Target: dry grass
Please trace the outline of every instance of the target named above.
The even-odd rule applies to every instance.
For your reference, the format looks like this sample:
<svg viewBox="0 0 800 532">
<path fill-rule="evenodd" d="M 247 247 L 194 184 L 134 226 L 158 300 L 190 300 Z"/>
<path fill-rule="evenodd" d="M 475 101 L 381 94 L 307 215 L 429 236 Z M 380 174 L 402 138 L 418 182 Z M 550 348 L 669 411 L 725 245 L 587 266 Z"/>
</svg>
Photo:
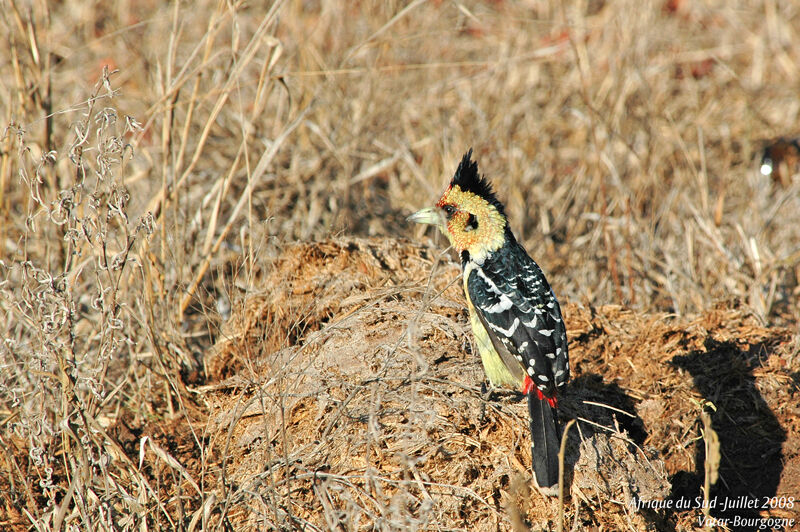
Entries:
<svg viewBox="0 0 800 532">
<path fill-rule="evenodd" d="M 575 318 L 571 350 L 592 378 L 576 382 L 608 403 L 609 385 L 620 386 L 644 420 L 643 434 L 663 458 L 670 475 L 695 471 L 699 456 L 688 441 L 700 433 L 688 397 L 726 403 L 730 414 L 714 417 L 729 453 L 751 439 L 733 428 L 744 418 L 762 435 L 759 451 L 771 456 L 779 429 L 786 433 L 781 464 L 758 485 L 759 471 L 725 469 L 746 459 L 723 460 L 722 478 L 762 493 L 797 495 L 798 426 L 796 409 L 800 257 L 800 180 L 796 166 L 774 181 L 757 173 L 761 151 L 768 139 L 800 136 L 799 8 L 790 0 L 723 2 L 545 1 L 279 2 L 119 2 L 106 6 L 70 0 L 60 2 L 1 0 L 0 19 L 6 52 L 0 62 L 0 322 L 0 467 L 0 528 L 191 529 L 222 527 L 242 492 L 227 479 L 226 463 L 247 458 L 220 450 L 212 419 L 223 382 L 262 379 L 258 356 L 214 368 L 206 354 L 226 338 L 219 327 L 232 315 L 242 322 L 243 301 L 274 291 L 275 258 L 285 257 L 287 243 L 340 236 L 424 238 L 403 221 L 408 212 L 434 200 L 469 145 L 505 201 L 515 233 L 544 268 L 561 299 L 591 310 L 611 303 L 627 310 L 595 312 L 584 332 Z M 299 291 L 259 330 L 262 355 L 288 356 L 342 309 L 319 309 Z M 636 373 L 624 357 L 628 342 L 693 379 L 663 384 L 657 371 Z M 355 307 L 386 300 L 397 318 L 409 314 L 393 278 Z M 432 331 L 464 326 L 457 302 Z M 528 524 L 501 508 L 493 518 L 501 529 Z M 265 507 L 274 510 L 295 494 L 272 489 Z M 646 413 L 675 417 L 677 423 L 648 425 Z M 640 333 L 674 318 L 676 332 Z M 583 525 L 617 523 L 596 512 Z M 378 513 L 384 501 L 375 494 L 364 506 Z M 433 521 L 407 527 L 470 527 Z M 738 400 L 725 401 L 729 389 L 745 390 Z M 678 478 L 690 492 L 697 479 Z M 317 502 L 337 500 L 317 491 Z M 469 337 L 459 336 L 461 357 Z"/>
</svg>

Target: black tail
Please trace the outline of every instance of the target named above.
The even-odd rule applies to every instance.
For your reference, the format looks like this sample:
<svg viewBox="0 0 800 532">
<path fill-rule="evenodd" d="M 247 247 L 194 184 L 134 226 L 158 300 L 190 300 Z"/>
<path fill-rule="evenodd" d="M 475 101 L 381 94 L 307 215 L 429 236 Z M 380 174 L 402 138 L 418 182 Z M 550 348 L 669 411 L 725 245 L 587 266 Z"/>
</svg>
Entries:
<svg viewBox="0 0 800 532">
<path fill-rule="evenodd" d="M 536 390 L 527 393 L 530 419 L 533 470 L 539 487 L 544 492 L 549 492 L 554 495 L 552 488 L 558 487 L 560 434 L 555 408 L 551 407 L 547 400 L 541 400 L 537 397 Z"/>
</svg>

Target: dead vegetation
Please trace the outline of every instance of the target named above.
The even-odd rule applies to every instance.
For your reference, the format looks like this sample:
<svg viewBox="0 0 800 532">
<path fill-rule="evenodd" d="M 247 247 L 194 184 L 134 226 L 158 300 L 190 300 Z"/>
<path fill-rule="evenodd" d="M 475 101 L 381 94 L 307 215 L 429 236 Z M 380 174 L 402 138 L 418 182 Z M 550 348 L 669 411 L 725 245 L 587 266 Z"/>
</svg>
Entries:
<svg viewBox="0 0 800 532">
<path fill-rule="evenodd" d="M 3 0 L 0 18 L 6 53 L 0 64 L 0 333 L 0 529 L 164 529 L 263 528 L 498 529 L 555 528 L 560 511 L 528 491 L 523 410 L 512 398 L 480 399 L 481 369 L 471 352 L 457 272 L 438 239 L 431 244 L 403 218 L 435 197 L 469 145 L 505 201 L 513 229 L 543 267 L 566 307 L 575 372 L 563 416 L 582 419 L 571 438 L 567 459 L 575 473 L 565 512 L 568 528 L 697 528 L 698 511 L 631 511 L 624 501 L 661 493 L 662 466 L 673 497 L 696 497 L 704 477 L 701 411 L 710 412 L 723 457 L 712 496 L 800 496 L 797 317 L 800 312 L 800 180 L 794 159 L 783 157 L 771 178 L 758 173 L 764 147 L 798 137 L 798 10 L 792 1 L 749 0 L 738 3 L 601 1 L 393 2 L 130 2 L 100 3 Z M 768 515 L 789 518 L 796 510 L 776 507 Z"/>
</svg>

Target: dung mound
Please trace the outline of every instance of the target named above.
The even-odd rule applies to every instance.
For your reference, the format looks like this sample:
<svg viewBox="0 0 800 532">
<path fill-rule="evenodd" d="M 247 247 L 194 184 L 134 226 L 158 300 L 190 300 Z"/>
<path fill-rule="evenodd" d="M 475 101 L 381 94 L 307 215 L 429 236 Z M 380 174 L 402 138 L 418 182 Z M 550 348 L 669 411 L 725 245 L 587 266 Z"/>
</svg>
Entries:
<svg viewBox="0 0 800 532">
<path fill-rule="evenodd" d="M 488 402 L 481 396 L 482 368 L 473 350 L 457 265 L 439 253 L 398 240 L 343 240 L 296 245 L 286 250 L 265 279 L 263 291 L 247 298 L 234 314 L 206 363 L 212 383 L 201 390 L 210 409 L 209 447 L 220 459 L 224 519 L 237 528 L 287 529 L 402 530 L 438 527 L 471 530 L 554 529 L 560 514 L 557 499 L 542 498 L 531 485 L 526 403 L 513 394 L 497 394 Z M 564 305 L 574 376 L 561 408 L 562 418 L 580 420 L 567 439 L 566 526 L 647 529 L 695 528 L 701 514 L 698 508 L 636 512 L 630 501 L 693 496 L 701 481 L 702 457 L 696 450 L 700 430 L 697 422 L 705 399 L 716 403 L 715 426 L 727 457 L 720 466 L 720 476 L 732 480 L 750 455 L 737 455 L 740 438 L 750 438 L 757 452 L 768 452 L 767 476 L 753 485 L 759 495 L 778 492 L 784 434 L 772 404 L 795 391 L 779 385 L 789 377 L 779 360 L 788 352 L 788 331 L 760 328 L 742 311 L 720 307 L 690 322 L 665 315 L 639 316 L 618 307 L 592 308 Z M 725 421 L 731 413 L 740 414 L 750 423 L 744 430 Z M 730 389 L 713 388 L 714 375 Z M 710 363 L 701 371 L 694 367 L 699 359 Z"/>
</svg>

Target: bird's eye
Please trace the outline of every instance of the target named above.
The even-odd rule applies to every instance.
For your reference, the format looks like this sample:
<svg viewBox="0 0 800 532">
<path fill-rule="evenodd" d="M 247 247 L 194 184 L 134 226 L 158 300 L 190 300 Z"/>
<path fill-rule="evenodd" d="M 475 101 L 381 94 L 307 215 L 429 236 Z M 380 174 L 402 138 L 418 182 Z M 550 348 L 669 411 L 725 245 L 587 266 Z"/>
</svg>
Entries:
<svg viewBox="0 0 800 532">
<path fill-rule="evenodd" d="M 478 228 L 478 223 L 476 218 L 475 215 L 470 213 L 464 228 L 465 231 L 472 231 Z"/>
<path fill-rule="evenodd" d="M 448 219 L 451 218 L 456 211 L 455 207 L 451 205 L 444 205 L 443 208 Z"/>
</svg>

